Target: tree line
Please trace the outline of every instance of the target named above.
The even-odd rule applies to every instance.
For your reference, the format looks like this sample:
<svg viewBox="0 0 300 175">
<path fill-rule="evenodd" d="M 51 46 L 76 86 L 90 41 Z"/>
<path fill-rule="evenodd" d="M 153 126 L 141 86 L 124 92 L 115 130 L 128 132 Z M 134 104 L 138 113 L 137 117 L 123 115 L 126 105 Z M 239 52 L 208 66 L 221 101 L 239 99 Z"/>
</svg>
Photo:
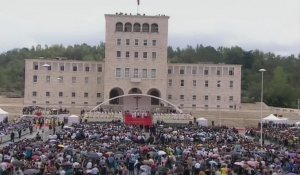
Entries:
<svg viewBox="0 0 300 175">
<path fill-rule="evenodd" d="M 300 54 L 296 56 L 294 55 L 284 56 L 276 55 L 270 52 L 266 53 L 258 50 L 253 50 L 247 51 L 237 46 L 228 48 L 224 47 L 216 48 L 209 46 L 198 45 L 194 47 L 190 46 L 183 48 L 179 48 L 168 47 L 168 61 L 171 63 L 213 63 L 238 64 L 242 65 L 242 102 L 251 102 L 260 101 L 261 83 L 261 74 L 258 70 L 262 68 L 268 70 L 264 74 L 264 102 L 271 106 L 297 108 L 297 99 L 300 99 Z M 63 57 L 74 60 L 91 60 L 100 61 L 104 59 L 105 55 L 105 44 L 101 43 L 96 46 L 90 46 L 86 44 L 78 44 L 71 46 L 56 45 L 48 46 L 37 45 L 30 48 L 14 49 L 0 54 L 0 94 L 5 95 L 10 94 L 21 96 L 24 94 L 24 77 L 25 73 L 24 62 L 25 59 Z"/>
</svg>

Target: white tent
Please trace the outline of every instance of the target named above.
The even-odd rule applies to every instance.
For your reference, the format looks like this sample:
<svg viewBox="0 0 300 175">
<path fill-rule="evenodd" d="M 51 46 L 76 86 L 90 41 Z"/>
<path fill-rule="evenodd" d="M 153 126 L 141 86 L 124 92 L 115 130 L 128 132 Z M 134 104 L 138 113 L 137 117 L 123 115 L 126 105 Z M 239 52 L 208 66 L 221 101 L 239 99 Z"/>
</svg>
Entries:
<svg viewBox="0 0 300 175">
<path fill-rule="evenodd" d="M 8 117 L 9 113 L 0 108 L 0 122 L 1 122 Z"/>
<path fill-rule="evenodd" d="M 79 116 L 75 115 L 71 115 L 69 116 L 68 117 L 68 123 L 66 124 L 71 125 L 74 123 L 80 123 L 80 119 Z"/>
<path fill-rule="evenodd" d="M 200 126 L 208 126 L 208 120 L 204 118 L 197 118 L 196 121 L 199 127 Z"/>
<path fill-rule="evenodd" d="M 279 118 L 272 114 L 270 114 L 270 115 L 262 119 L 263 122 L 266 123 L 272 122 L 275 123 L 287 123 L 288 121 L 288 119 L 286 118 Z"/>
</svg>

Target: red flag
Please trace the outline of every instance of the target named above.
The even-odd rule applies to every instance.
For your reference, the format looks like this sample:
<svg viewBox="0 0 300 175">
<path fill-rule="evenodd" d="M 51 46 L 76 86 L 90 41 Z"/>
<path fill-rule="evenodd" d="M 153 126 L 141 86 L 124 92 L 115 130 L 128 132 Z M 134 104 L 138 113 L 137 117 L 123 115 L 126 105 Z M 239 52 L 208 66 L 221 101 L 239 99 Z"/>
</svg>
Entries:
<svg viewBox="0 0 300 175">
<path fill-rule="evenodd" d="M 140 1 L 138 0 L 137 0 L 137 4 L 140 5 Z"/>
</svg>

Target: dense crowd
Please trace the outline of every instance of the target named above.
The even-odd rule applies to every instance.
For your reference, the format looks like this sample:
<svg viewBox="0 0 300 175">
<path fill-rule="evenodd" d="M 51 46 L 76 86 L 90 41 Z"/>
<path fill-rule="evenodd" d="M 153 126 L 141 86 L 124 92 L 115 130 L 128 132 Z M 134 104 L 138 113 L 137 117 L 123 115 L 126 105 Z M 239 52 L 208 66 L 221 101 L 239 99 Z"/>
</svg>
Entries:
<svg viewBox="0 0 300 175">
<path fill-rule="evenodd" d="M 206 175 L 210 174 L 221 175 L 270 175 L 290 173 L 299 173 L 300 158 L 297 150 L 292 148 L 288 149 L 281 145 L 266 145 L 262 147 L 257 143 L 238 133 L 237 129 L 224 127 L 198 127 L 191 125 L 158 125 L 150 128 L 148 132 L 139 127 L 127 126 L 120 122 L 111 122 L 109 123 L 85 123 L 73 125 L 72 127 L 64 127 L 64 129 L 54 135 L 50 135 L 48 141 L 42 142 L 39 135 L 34 139 L 29 140 L 25 139 L 16 143 L 12 143 L 1 150 L 0 159 L 0 174 L 5 175 L 11 173 L 20 175 L 24 174 L 67 175 L 82 175 L 86 174 L 95 175 L 166 175 L 170 174 L 175 175 Z"/>
</svg>

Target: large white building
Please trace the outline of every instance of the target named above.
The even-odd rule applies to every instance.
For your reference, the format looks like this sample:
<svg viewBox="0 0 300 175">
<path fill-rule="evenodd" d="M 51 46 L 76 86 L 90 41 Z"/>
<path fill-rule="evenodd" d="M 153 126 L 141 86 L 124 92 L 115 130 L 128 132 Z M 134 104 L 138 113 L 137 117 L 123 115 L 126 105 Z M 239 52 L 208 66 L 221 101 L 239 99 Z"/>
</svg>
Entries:
<svg viewBox="0 0 300 175">
<path fill-rule="evenodd" d="M 131 96 L 115 99 L 103 104 L 123 110 L 130 110 L 138 108 L 146 110 L 150 107 L 152 109 L 157 109 L 158 107 L 174 105 L 182 109 L 196 110 L 199 109 L 234 109 L 239 108 L 241 96 L 241 65 L 213 64 L 182 64 L 168 63 L 167 58 L 168 36 L 168 16 L 161 15 L 155 16 L 117 14 L 113 15 L 105 15 L 106 23 L 105 48 L 105 59 L 103 62 L 83 61 L 79 61 L 60 59 L 26 59 L 25 72 L 25 84 L 24 105 L 35 105 L 47 107 L 63 107 L 74 109 L 91 108 L 114 97 L 129 94 L 147 94 L 161 98 L 157 99 L 144 96 Z"/>
</svg>

